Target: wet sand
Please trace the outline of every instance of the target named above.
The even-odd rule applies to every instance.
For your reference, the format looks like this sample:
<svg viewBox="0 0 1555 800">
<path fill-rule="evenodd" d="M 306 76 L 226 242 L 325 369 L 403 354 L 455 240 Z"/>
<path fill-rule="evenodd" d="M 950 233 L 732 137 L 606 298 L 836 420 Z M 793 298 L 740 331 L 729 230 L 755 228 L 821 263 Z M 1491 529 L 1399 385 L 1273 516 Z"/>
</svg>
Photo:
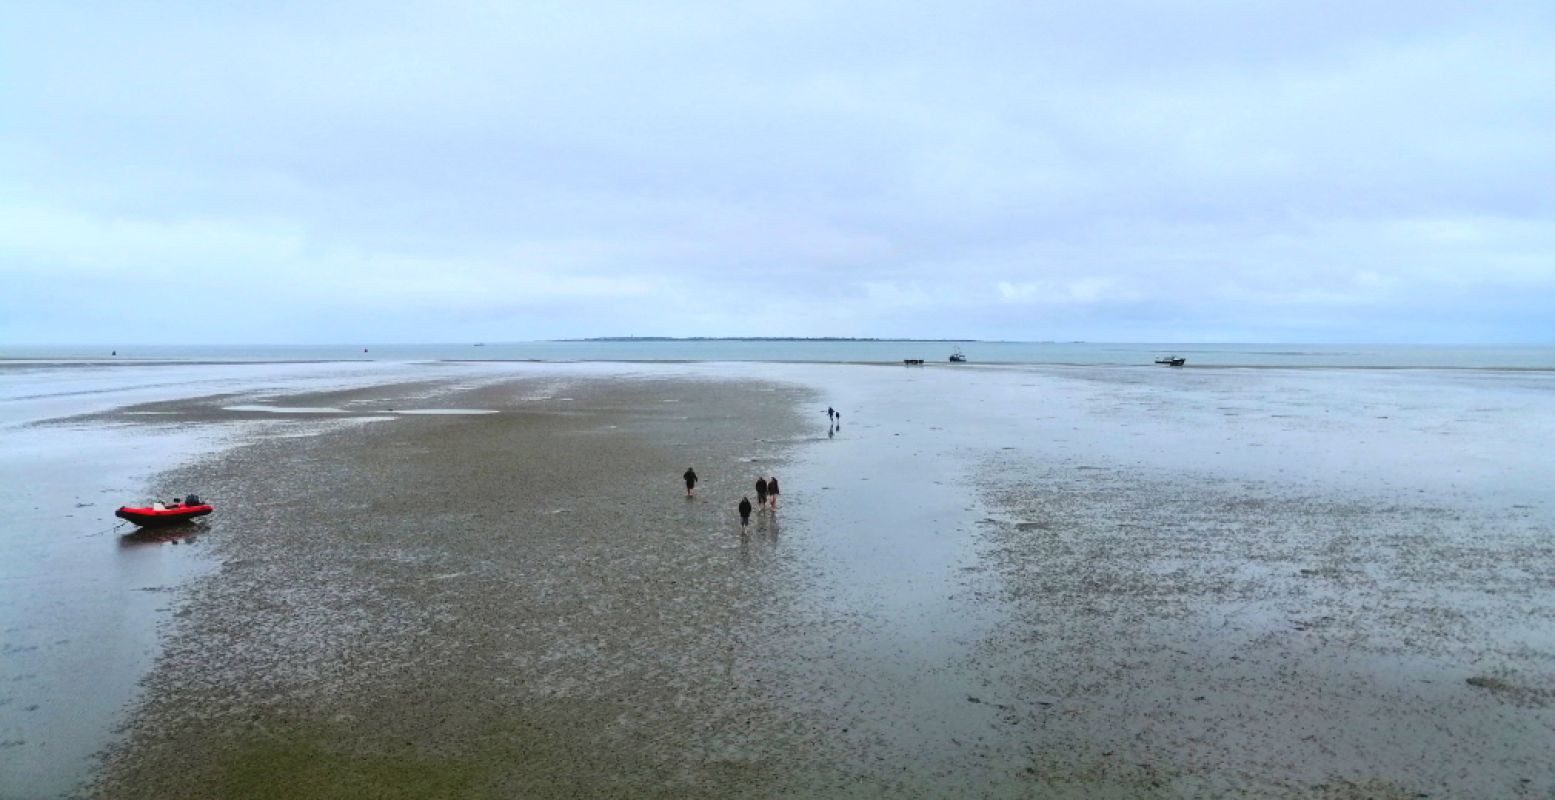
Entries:
<svg viewBox="0 0 1555 800">
<path fill-rule="evenodd" d="M 1294 495 L 1277 487 L 1203 474 L 1167 479 L 1126 469 L 1027 469 L 994 456 L 984 472 L 995 517 L 985 522 L 992 540 L 988 561 L 1013 612 L 980 647 L 979 658 L 1001 674 L 1000 707 L 1012 724 L 1030 725 L 1042 747 L 1031 767 L 1045 785 L 1105 788 L 1123 797 L 1158 789 L 1174 796 L 1541 797 L 1551 792 L 1550 742 L 1555 741 L 1555 678 L 1549 623 L 1555 616 L 1549 572 L 1555 552 L 1547 519 L 1515 507 L 1467 513 L 1459 506 L 1398 504 L 1391 496 Z"/>
<path fill-rule="evenodd" d="M 772 548 L 775 531 L 765 526 L 742 542 L 731 511 L 755 458 L 774 465 L 783 448 L 764 441 L 793 435 L 796 389 L 765 393 L 721 382 L 583 379 L 504 382 L 456 393 L 458 408 L 497 410 L 487 415 L 420 415 L 294 440 L 270 439 L 168 480 L 199 483 L 225 511 L 210 527 L 225 566 L 195 587 L 161 659 L 148 679 L 148 695 L 95 793 L 105 797 L 274 797 L 724 795 L 758 781 L 766 766 L 741 754 L 758 720 L 764 741 L 786 728 L 738 670 L 746 631 L 781 608 L 766 571 L 745 568 L 753 549 Z M 287 398 L 285 405 L 311 408 L 371 405 L 377 409 L 416 410 L 413 394 L 402 387 Z M 203 419 L 229 398 L 159 409 Z M 679 474 L 690 465 L 703 477 L 695 499 L 684 499 Z"/>
<path fill-rule="evenodd" d="M 807 365 L 684 365 L 419 372 L 413 381 L 319 392 L 234 392 L 120 408 L 76 419 L 82 425 L 263 425 L 248 444 L 157 479 L 164 495 L 195 484 L 220 507 L 200 541 L 221 566 L 184 588 L 144 693 L 90 793 L 102 797 L 1548 797 L 1555 789 L 1547 742 L 1555 741 L 1555 512 L 1539 477 L 1555 453 L 1549 376 L 1258 374 L 1100 369 L 932 369 Z M 783 477 L 783 507 L 740 538 L 732 508 L 759 472 Z M 704 477 L 697 501 L 683 499 L 678 474 L 691 465 Z M 827 432 L 825 406 L 844 410 L 844 428 Z M 498 413 L 407 414 L 415 409 Z"/>
</svg>

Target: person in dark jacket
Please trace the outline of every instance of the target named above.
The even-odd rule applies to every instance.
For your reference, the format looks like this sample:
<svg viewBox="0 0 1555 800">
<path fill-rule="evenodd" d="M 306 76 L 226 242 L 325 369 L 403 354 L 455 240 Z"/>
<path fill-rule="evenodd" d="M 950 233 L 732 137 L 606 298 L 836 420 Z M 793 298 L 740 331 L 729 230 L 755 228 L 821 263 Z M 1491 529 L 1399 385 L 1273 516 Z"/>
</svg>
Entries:
<svg viewBox="0 0 1555 800">
<path fill-rule="evenodd" d="M 757 507 L 764 507 L 766 503 L 768 491 L 768 485 L 765 478 L 759 477 L 755 483 L 755 489 L 757 497 Z"/>
<path fill-rule="evenodd" d="M 686 496 L 689 498 L 693 496 L 693 490 L 698 478 L 693 469 L 688 467 L 683 476 L 686 488 Z"/>
<path fill-rule="evenodd" d="M 771 509 L 775 511 L 779 493 L 778 479 L 774 476 L 768 479 L 767 484 L 767 490 Z"/>
<path fill-rule="evenodd" d="M 743 497 L 738 506 L 738 510 L 740 517 L 740 522 L 743 533 L 749 524 L 749 519 L 753 508 L 748 497 Z"/>
</svg>

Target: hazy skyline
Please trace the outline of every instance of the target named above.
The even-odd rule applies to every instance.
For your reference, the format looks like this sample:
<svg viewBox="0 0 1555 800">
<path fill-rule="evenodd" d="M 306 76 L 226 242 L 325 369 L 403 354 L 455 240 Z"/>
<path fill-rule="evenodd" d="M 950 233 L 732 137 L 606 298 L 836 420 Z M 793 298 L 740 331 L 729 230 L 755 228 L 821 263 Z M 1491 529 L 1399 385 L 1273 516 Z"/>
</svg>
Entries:
<svg viewBox="0 0 1555 800">
<path fill-rule="evenodd" d="M 8 4 L 0 56 L 0 343 L 509 341 L 590 336 L 832 336 L 1116 341 L 1553 342 L 1555 331 L 1555 5 L 1547 3 L 1115 3 L 1071 8 L 1023 3 L 441 3 L 399 4 Z"/>
</svg>

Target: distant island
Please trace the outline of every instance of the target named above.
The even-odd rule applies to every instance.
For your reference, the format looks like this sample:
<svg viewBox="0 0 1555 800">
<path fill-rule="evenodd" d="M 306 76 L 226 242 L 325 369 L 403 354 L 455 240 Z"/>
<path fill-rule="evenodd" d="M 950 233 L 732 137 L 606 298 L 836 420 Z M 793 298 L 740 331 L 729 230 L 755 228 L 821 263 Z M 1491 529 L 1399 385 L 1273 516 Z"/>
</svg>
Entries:
<svg viewBox="0 0 1555 800">
<path fill-rule="evenodd" d="M 620 337 L 594 337 L 551 340 L 561 342 L 655 342 L 678 341 L 748 341 L 771 342 L 958 342 L 974 342 L 979 341 L 974 339 L 930 339 L 851 337 L 679 337 L 657 336 L 624 336 Z"/>
</svg>

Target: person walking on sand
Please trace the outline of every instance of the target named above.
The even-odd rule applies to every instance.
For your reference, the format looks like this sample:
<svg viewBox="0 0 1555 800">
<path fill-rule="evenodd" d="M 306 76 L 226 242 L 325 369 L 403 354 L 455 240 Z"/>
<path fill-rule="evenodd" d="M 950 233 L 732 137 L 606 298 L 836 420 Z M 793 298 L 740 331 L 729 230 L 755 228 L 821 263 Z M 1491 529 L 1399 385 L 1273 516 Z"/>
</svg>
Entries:
<svg viewBox="0 0 1555 800">
<path fill-rule="evenodd" d="M 686 495 L 688 498 L 692 497 L 695 484 L 697 483 L 698 477 L 692 468 L 688 468 L 683 475 L 686 488 Z"/>
<path fill-rule="evenodd" d="M 757 497 L 757 508 L 765 507 L 769 488 L 766 479 L 759 476 L 755 483 L 755 489 Z"/>
<path fill-rule="evenodd" d="M 779 487 L 777 478 L 775 476 L 768 478 L 767 486 L 770 505 L 771 509 L 775 512 L 779 494 Z"/>
<path fill-rule="evenodd" d="M 743 534 L 749 526 L 749 520 L 752 510 L 752 506 L 748 497 L 742 497 L 742 499 L 738 505 L 738 512 L 740 516 L 740 522 Z"/>
</svg>

